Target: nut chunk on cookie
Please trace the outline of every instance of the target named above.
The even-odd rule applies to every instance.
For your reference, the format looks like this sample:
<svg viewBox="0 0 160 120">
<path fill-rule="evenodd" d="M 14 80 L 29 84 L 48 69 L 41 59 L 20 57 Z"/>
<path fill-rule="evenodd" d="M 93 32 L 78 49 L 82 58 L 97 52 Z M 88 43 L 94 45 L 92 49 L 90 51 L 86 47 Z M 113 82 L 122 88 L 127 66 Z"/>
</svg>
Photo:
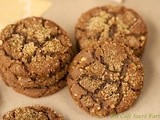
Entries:
<svg viewBox="0 0 160 120">
<path fill-rule="evenodd" d="M 52 21 L 39 17 L 29 17 L 18 22 L 14 24 L 9 25 L 5 28 L 4 28 L 0 34 L 0 72 L 3 78 L 3 80 L 6 84 L 14 89 L 14 90 L 31 97 L 40 97 L 52 94 L 62 89 L 66 84 L 66 78 L 68 67 L 72 59 L 73 54 L 71 41 L 64 30 Z"/>
<path fill-rule="evenodd" d="M 13 110 L 8 112 L 2 116 L 1 120 L 64 120 L 64 118 L 60 115 L 55 112 L 56 111 L 49 109 L 51 108 L 40 106 L 29 106 L 27 107 L 17 108 Z"/>
<path fill-rule="evenodd" d="M 141 17 L 133 10 L 122 6 L 113 6 L 110 5 L 106 6 L 94 8 L 83 14 L 79 19 L 76 25 L 75 34 L 77 40 L 81 49 L 83 49 L 93 44 L 98 41 L 104 40 L 105 39 L 110 40 L 117 41 L 124 44 L 129 47 L 133 50 L 135 55 L 139 57 L 141 57 L 144 49 L 147 38 L 147 29 L 145 24 Z"/>
<path fill-rule="evenodd" d="M 78 54 L 76 55 L 71 64 L 69 69 L 69 73 L 67 78 L 67 82 L 70 93 L 73 98 L 80 108 L 81 108 L 87 112 L 92 115 L 101 116 L 106 116 L 112 114 L 119 113 L 125 111 L 134 104 L 140 93 L 143 85 L 143 81 L 144 75 L 142 62 L 141 64 L 140 59 L 134 56 L 133 51 L 124 45 L 119 43 L 106 40 L 107 41 L 100 41 L 90 47 L 83 50 Z"/>
</svg>

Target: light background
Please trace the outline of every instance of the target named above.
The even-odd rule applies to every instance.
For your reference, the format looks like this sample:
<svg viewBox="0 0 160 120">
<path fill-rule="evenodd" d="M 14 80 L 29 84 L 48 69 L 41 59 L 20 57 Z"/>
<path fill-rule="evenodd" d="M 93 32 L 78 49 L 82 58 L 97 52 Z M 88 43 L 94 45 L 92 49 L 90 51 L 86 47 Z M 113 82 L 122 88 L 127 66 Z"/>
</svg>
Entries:
<svg viewBox="0 0 160 120">
<path fill-rule="evenodd" d="M 125 112 L 119 115 L 119 119 L 118 117 L 112 117 L 99 118 L 93 117 L 84 112 L 76 106 L 69 93 L 67 88 L 65 88 L 59 92 L 53 95 L 37 99 L 33 99 L 15 92 L 10 88 L 5 85 L 1 79 L 0 82 L 0 116 L 7 111 L 17 107 L 40 104 L 48 107 L 53 108 L 58 112 L 62 114 L 67 120 L 111 120 L 152 120 L 160 120 L 160 5 L 160 0 L 127 0 L 121 5 L 124 5 L 135 10 L 140 14 L 146 23 L 148 28 L 148 40 L 143 58 L 145 73 L 144 87 L 141 94 L 139 98 L 132 108 Z M 53 20 L 67 31 L 73 42 L 75 45 L 74 34 L 74 27 L 76 22 L 80 15 L 91 8 L 103 5 L 108 4 L 108 0 L 52 0 L 52 6 L 46 13 L 41 16 Z M 157 118 L 150 118 L 149 114 L 155 115 L 159 115 L 159 116 L 153 116 Z M 138 116 L 143 118 L 134 118 L 134 114 Z M 127 118 L 127 115 L 131 115 L 131 118 Z M 146 114 L 146 118 L 144 118 L 145 116 Z"/>
</svg>

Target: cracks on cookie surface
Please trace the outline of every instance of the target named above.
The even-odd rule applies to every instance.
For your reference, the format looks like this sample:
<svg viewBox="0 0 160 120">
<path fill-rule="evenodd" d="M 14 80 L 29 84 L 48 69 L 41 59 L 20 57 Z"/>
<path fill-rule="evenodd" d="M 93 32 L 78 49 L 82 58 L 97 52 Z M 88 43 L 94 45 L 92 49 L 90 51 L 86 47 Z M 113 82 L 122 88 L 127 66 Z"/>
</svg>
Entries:
<svg viewBox="0 0 160 120">
<path fill-rule="evenodd" d="M 13 33 L 10 33 L 11 35 L 12 36 L 12 34 L 16 34 L 22 36 L 23 36 L 24 39 L 23 42 L 24 40 L 22 48 L 20 52 L 22 52 L 23 48 L 28 42 L 27 42 L 28 40 L 30 44 L 31 41 L 32 43 L 33 41 L 35 46 L 35 41 L 38 39 L 34 39 L 32 42 L 32 40 L 30 41 L 30 39 L 28 39 L 26 35 L 22 34 L 20 33 L 22 32 L 16 32 L 16 29 L 18 28 L 15 27 L 15 31 L 14 29 Z M 34 51 L 37 52 L 37 50 L 38 50 L 42 51 L 41 50 L 39 47 L 41 46 L 42 48 L 43 44 L 44 44 L 48 41 L 50 41 L 52 39 L 56 38 L 62 34 L 57 32 L 56 35 L 57 36 L 54 35 L 53 37 L 52 35 L 50 36 L 51 38 L 46 37 L 48 38 L 46 38 L 44 43 L 39 43 L 37 40 L 37 44 L 39 45 L 36 46 L 38 49 Z M 22 24 L 21 22 L 18 23 L 14 25 L 14 26 L 18 26 Z M 61 31 L 59 29 L 59 27 L 57 31 Z M 45 23 L 45 21 L 43 18 L 42 21 L 44 21 Z M 5 42 L 8 40 L 3 41 Z M 63 46 L 62 42 L 61 45 Z M 43 22 L 41 23 L 45 24 Z M 25 30 L 27 28 L 26 26 Z M 60 39 L 59 41 L 61 42 Z M 4 51 L 6 52 L 5 49 Z M 12 59 L 14 59 L 13 57 Z M 43 24 L 43 26 L 44 26 L 44 25 Z M 3 33 L 2 32 L 2 34 L 3 34 Z M 12 38 L 12 37 L 11 37 L 11 38 Z"/>
<path fill-rule="evenodd" d="M 128 70 L 128 65 L 129 59 L 127 58 L 123 61 L 124 65 L 123 64 L 122 68 L 120 72 L 120 78 L 119 76 L 120 82 L 117 90 L 117 94 L 118 92 L 119 94 L 120 95 L 118 100 L 115 106 L 114 110 L 117 114 L 117 109 L 116 108 L 121 102 L 123 98 L 124 94 L 123 93 L 122 86 L 122 82 L 126 74 L 127 68 Z"/>
<path fill-rule="evenodd" d="M 139 32 L 134 32 L 135 28 L 134 27 L 131 31 L 132 26 L 136 27 L 135 26 L 140 24 L 145 26 L 145 24 L 141 20 L 140 16 L 138 16 L 131 10 L 124 7 L 122 7 L 120 11 L 116 8 L 116 12 L 111 10 L 112 12 L 104 7 L 97 8 L 97 13 L 95 8 L 92 13 L 92 10 L 83 15 L 76 26 L 76 38 L 79 42 L 80 45 L 82 41 L 83 42 L 85 43 L 85 37 L 87 41 L 84 45 L 88 44 L 89 40 L 97 41 L 101 40 L 102 33 L 108 31 L 104 29 L 99 29 L 100 32 L 92 33 L 92 29 L 94 32 L 95 28 L 100 28 L 92 26 L 91 33 L 88 29 L 87 25 L 89 24 L 91 18 L 101 17 L 95 14 L 99 13 L 100 8 L 101 9 L 107 13 L 111 13 L 111 18 L 106 22 L 105 23 L 109 29 L 108 33 L 105 33 L 106 37 L 105 39 L 107 40 L 107 36 L 106 34 L 110 35 L 108 37 L 112 39 L 112 40 L 117 39 L 121 37 L 118 42 L 127 44 L 124 50 L 126 54 L 121 56 L 125 58 L 121 60 L 121 57 L 115 56 L 114 57 L 120 58 L 120 63 L 117 64 L 111 63 L 112 66 L 113 64 L 113 68 L 109 69 L 110 65 L 110 60 L 108 60 L 104 60 L 105 49 L 104 51 L 101 46 L 96 46 L 94 49 L 92 46 L 94 52 L 91 52 L 92 55 L 94 59 L 94 61 L 99 61 L 102 65 L 106 66 L 104 68 L 106 73 L 108 73 L 104 83 L 100 85 L 100 87 L 96 89 L 93 93 L 88 91 L 85 86 L 81 86 L 82 89 L 88 92 L 92 98 L 93 99 L 99 99 L 100 102 L 97 104 L 102 104 L 103 103 L 102 98 L 98 98 L 96 95 L 108 85 L 108 84 L 112 86 L 112 84 L 116 83 L 116 91 L 111 91 L 111 95 L 108 97 L 117 95 L 116 104 L 113 104 L 116 106 L 110 106 L 106 109 L 110 110 L 112 110 L 116 113 L 121 112 L 117 110 L 119 106 L 121 107 L 123 106 L 124 108 L 119 108 L 126 110 L 126 109 L 123 105 L 125 101 L 129 100 L 129 102 L 126 106 L 129 108 L 138 96 L 142 87 L 140 82 L 143 82 L 141 74 L 141 70 L 142 69 L 133 68 L 134 69 L 139 72 L 140 72 L 137 76 L 139 76 L 138 81 L 136 78 L 130 79 L 134 76 L 130 76 L 127 74 L 132 74 L 127 71 L 133 72 L 131 67 L 127 67 L 131 64 L 137 66 L 139 61 L 137 62 L 133 56 L 131 57 L 132 50 L 128 52 L 127 47 L 129 47 L 135 52 L 135 55 L 140 56 L 142 53 L 144 45 L 145 44 L 147 31 L 146 30 L 144 26 L 144 30 L 139 29 Z M 100 48 L 101 49 L 102 53 L 102 56 L 100 50 L 96 52 L 100 54 L 97 58 L 95 50 Z M 138 41 L 134 43 L 134 40 L 129 40 L 131 41 L 127 40 L 132 38 L 127 37 L 130 36 L 134 38 Z M 98 78 L 98 77 L 94 76 L 95 79 L 104 80 Z M 130 97 L 131 98 L 125 98 L 126 95 Z M 113 77 L 111 79 L 115 79 L 114 80 L 110 80 L 110 76 L 111 77 Z M 130 78 L 129 79 L 124 77 L 128 76 Z M 120 41 L 123 37 L 124 41 Z M 92 75 L 88 75 L 88 79 Z M 135 20 L 131 19 L 132 17 L 136 19 Z M 96 26 L 98 22 L 96 21 L 95 25 Z M 120 51 L 117 55 L 121 54 L 121 52 Z M 108 79 L 111 81 L 107 83 Z M 132 22 L 126 22 L 127 20 Z M 76 99 L 77 102 L 80 99 Z M 85 106 L 81 107 L 84 109 Z M 124 12 L 126 14 L 123 16 Z M 131 16 L 126 16 L 128 15 L 133 15 Z M 99 24 L 103 26 L 104 28 L 103 24 Z M 91 37 L 92 35 L 93 34 L 94 37 Z M 119 70 L 114 70 L 117 68 Z M 105 64 L 108 63 L 108 61 L 109 61 L 109 64 Z M 86 112 L 90 112 L 89 110 Z M 124 18 L 129 17 L 126 19 Z M 116 64 L 117 66 L 115 69 Z M 92 71 L 91 73 L 88 74 L 92 74 Z M 103 72 L 102 77 L 104 74 Z M 119 16 L 119 18 L 116 17 Z M 90 67 L 90 65 L 87 66 Z M 97 33 L 98 35 L 95 34 Z M 113 59 L 115 58 L 110 58 Z M 119 78 L 114 78 L 117 77 Z M 109 101 L 104 101 L 107 102 Z"/>
<path fill-rule="evenodd" d="M 91 10 L 83 15 L 81 17 L 78 22 L 76 26 L 76 38 L 78 41 L 82 49 L 86 46 L 88 45 L 89 47 L 90 43 L 94 43 L 94 41 L 98 41 L 103 39 L 108 40 L 106 39 L 118 41 L 122 43 L 131 48 L 138 57 L 141 57 L 146 41 L 147 38 L 146 37 L 147 32 L 145 24 L 139 15 L 132 10 L 124 7 L 120 7 L 118 8 L 110 6 L 105 6 L 101 7 L 95 8 Z M 105 18 L 106 21 L 103 23 L 106 25 L 103 25 L 99 28 L 102 29 L 100 32 L 94 32 L 92 31 L 95 31 L 95 27 L 91 27 L 89 31 L 87 28 L 87 25 L 90 24 L 90 20 L 94 18 L 96 19 L 96 17 Z M 141 26 L 145 28 L 138 28 L 139 30 L 139 34 L 138 32 L 134 32 L 136 28 L 134 27 L 133 30 L 131 30 L 132 26 L 135 26 L 137 25 L 138 27 Z M 130 39 L 125 37 L 128 36 L 130 36 L 135 38 L 135 40 L 128 40 Z M 110 17 L 106 18 L 104 16 L 109 13 Z M 102 12 L 106 13 L 102 15 L 99 14 Z M 141 40 L 141 36 L 144 36 L 143 40 Z M 98 35 L 97 36 L 94 34 L 98 33 Z M 86 42 L 85 40 L 86 38 Z"/>
<path fill-rule="evenodd" d="M 0 37 L 3 38 L 4 38 L 3 43 L 7 42 L 11 43 L 10 39 L 13 39 L 14 34 L 15 35 L 22 36 L 23 38 L 22 48 L 17 52 L 20 54 L 22 54 L 23 55 L 19 58 L 12 57 L 12 52 L 11 55 L 4 49 L 3 45 L 1 49 L 5 54 L 3 55 L 11 59 L 13 62 L 14 63 L 7 68 L 5 69 L 10 69 L 11 66 L 17 62 L 19 62 L 21 67 L 25 70 L 26 74 L 26 76 L 32 76 L 28 78 L 30 78 L 35 85 L 37 80 L 35 77 L 37 77 L 37 74 L 32 72 L 30 68 L 29 70 L 29 65 L 32 64 L 33 60 L 33 58 L 42 57 L 44 57 L 44 59 L 48 59 L 52 58 L 53 59 L 57 62 L 61 62 L 63 63 L 59 64 L 58 69 L 56 68 L 55 70 L 47 72 L 50 74 L 50 78 L 58 74 L 56 78 L 58 78 L 62 79 L 67 73 L 66 69 L 68 68 L 70 61 L 71 63 L 72 56 L 71 43 L 69 43 L 69 39 L 63 30 L 57 25 L 56 24 L 49 21 L 48 27 L 45 26 L 47 20 L 39 18 L 33 18 L 34 20 L 42 21 L 38 23 L 37 22 L 38 27 L 42 25 L 42 29 L 44 30 L 44 34 L 47 34 L 48 34 L 48 31 L 45 32 L 46 29 L 49 30 L 49 35 L 49 36 L 39 37 L 35 36 L 36 37 L 32 36 L 34 38 L 30 38 L 28 37 L 30 33 L 26 30 L 31 30 L 32 33 L 33 31 L 33 34 L 38 34 L 37 29 L 38 28 L 33 28 L 33 30 L 32 30 L 32 26 L 28 26 L 27 21 L 30 20 L 32 25 L 32 18 L 27 18 L 18 22 L 15 24 L 9 25 L 12 27 L 5 28 L 2 32 Z M 42 45 L 43 47 L 45 43 L 52 41 L 55 43 L 56 42 L 55 39 L 59 42 L 58 45 L 60 45 L 64 48 L 63 50 L 61 49 L 57 51 L 54 54 L 49 52 L 44 53 L 42 50 Z M 21 76 L 18 76 L 12 72 L 12 74 L 16 77 L 17 81 L 15 84 L 19 84 L 17 79 Z M 8 36 L 5 32 L 5 31 L 12 31 L 8 33 L 10 34 Z M 39 39 L 42 39 L 43 41 L 42 43 Z M 52 69 L 56 67 L 54 65 Z M 33 27 L 36 27 L 36 25 L 34 26 L 33 24 Z M 50 30 L 52 30 L 52 34 L 50 31 Z M 11 47 L 9 46 L 5 45 L 8 47 Z M 57 48 L 55 47 L 55 49 L 59 49 Z M 45 61 L 41 61 L 42 63 Z M 64 42 L 64 44 L 61 43 Z M 49 25 L 52 24 L 51 26 Z M 63 40 L 66 39 L 68 40 Z M 54 45 L 55 46 L 58 44 Z M 13 51 L 8 51 L 11 52 Z M 52 26 L 53 24 L 53 28 Z"/>
<path fill-rule="evenodd" d="M 119 105 L 123 103 L 123 101 L 126 101 L 126 95 L 130 97 L 131 97 L 132 101 L 130 101 L 130 104 L 126 105 L 128 109 L 135 100 L 139 94 L 141 88 L 137 90 L 137 89 L 132 88 L 132 83 L 128 82 L 127 83 L 124 79 L 127 75 L 128 77 L 127 71 L 133 67 L 128 67 L 132 62 L 135 66 L 139 65 L 133 55 L 131 58 L 131 51 L 127 51 L 129 49 L 122 45 L 119 45 L 122 47 L 116 47 L 116 49 L 113 49 L 114 53 L 117 49 L 121 50 L 126 54 L 122 55 L 124 59 L 120 58 L 119 60 L 121 60 L 122 65 L 120 66 L 120 70 L 116 71 L 115 69 L 113 70 L 109 70 L 109 64 L 105 63 L 104 57 L 105 51 L 104 47 L 109 49 L 110 49 L 109 45 L 113 45 L 111 41 L 107 41 L 109 42 L 100 42 L 92 47 L 92 49 L 89 54 L 92 54 L 94 60 L 90 64 L 80 69 L 84 69 L 87 67 L 92 67 L 92 65 L 95 61 L 99 61 L 99 63 L 103 65 L 104 71 L 103 70 L 101 77 L 99 77 L 95 73 L 95 76 L 92 72 L 90 73 L 86 72 L 88 71 L 83 71 L 86 73 L 83 73 L 83 77 L 85 77 L 87 83 L 85 84 L 84 85 L 84 81 L 80 81 L 84 78 L 79 79 L 78 81 L 74 83 L 74 85 L 78 84 L 81 88 L 82 89 L 88 93 L 83 95 L 82 94 L 81 98 L 76 98 L 76 96 L 74 96 L 73 97 L 77 103 L 78 102 L 80 107 L 91 114 L 100 116 L 102 115 L 103 116 L 114 113 L 119 113 L 118 109 Z M 80 100 L 85 97 L 86 100 L 88 95 L 92 100 L 93 102 L 94 103 L 90 102 L 94 105 L 90 106 L 85 106 L 86 104 L 89 105 L 83 100 L 84 101 Z M 93 82 L 97 84 L 95 81 L 99 81 L 100 79 L 101 83 L 100 85 L 94 87 L 95 88 L 96 87 L 96 89 L 91 90 Z M 80 61 L 73 65 L 76 66 L 76 65 L 80 66 L 81 65 Z M 110 59 L 115 59 L 119 56 L 114 55 L 116 56 L 109 58 Z M 74 66 L 72 70 L 70 72 L 71 76 L 73 71 L 74 71 Z M 73 91 L 69 88 L 73 96 L 74 93 L 74 91 Z M 124 86 L 125 87 L 127 87 L 127 91 L 126 92 L 126 88 L 124 90 Z M 81 59 L 82 56 L 81 54 L 81 57 L 76 60 L 79 61 L 78 59 Z M 90 82 L 89 86 L 87 86 L 89 81 Z M 103 44 L 108 44 L 105 46 L 103 46 Z M 98 111 L 96 106 L 96 105 L 98 105 Z M 119 44 L 118 43 L 114 43 L 114 45 L 116 46 L 115 44 Z M 120 48 L 125 47 L 123 50 Z M 121 53 L 117 54 L 121 56 Z M 71 81 L 74 81 L 73 77 Z M 137 84 L 141 84 L 138 81 Z M 102 76 L 106 75 L 107 76 L 103 77 Z M 100 68 L 97 69 L 100 71 Z M 138 70 L 140 69 L 136 69 L 136 71 Z M 126 110 L 126 108 L 123 109 Z M 95 112 L 92 111 L 96 110 L 95 111 Z M 95 50 L 97 49 L 98 51 Z"/>
<path fill-rule="evenodd" d="M 51 108 L 35 105 L 37 106 L 30 106 L 18 108 L 14 109 L 3 115 L 3 120 L 14 119 L 30 119 L 28 120 L 35 119 L 40 119 L 47 120 L 56 119 L 63 120 L 63 117 L 55 112 L 56 111 L 49 109 Z"/>
<path fill-rule="evenodd" d="M 112 26 L 111 24 L 108 34 L 110 39 L 111 38 L 112 38 L 117 31 L 117 26 L 118 25 L 114 24 Z"/>
</svg>

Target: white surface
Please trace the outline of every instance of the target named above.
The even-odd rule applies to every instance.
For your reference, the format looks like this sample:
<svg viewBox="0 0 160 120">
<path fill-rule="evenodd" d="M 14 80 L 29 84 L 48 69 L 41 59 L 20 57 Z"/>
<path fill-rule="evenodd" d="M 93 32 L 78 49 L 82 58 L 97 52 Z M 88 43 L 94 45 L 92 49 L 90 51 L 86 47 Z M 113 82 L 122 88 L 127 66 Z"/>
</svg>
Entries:
<svg viewBox="0 0 160 120">
<path fill-rule="evenodd" d="M 76 106 L 69 93 L 66 88 L 55 94 L 50 96 L 37 99 L 33 99 L 15 92 L 10 88 L 4 85 L 3 81 L 0 81 L 0 115 L 4 114 L 3 113 L 16 107 L 39 104 L 41 105 L 45 105 L 49 107 L 53 108 L 64 116 L 68 120 L 105 120 L 109 119 L 114 120 L 160 120 L 160 92 L 159 94 L 160 88 L 160 11 L 160 0 L 127 0 L 122 4 L 135 10 L 142 16 L 148 27 L 148 34 L 149 32 L 148 40 L 143 58 L 145 73 L 144 87 L 142 92 L 138 100 L 132 108 L 116 117 L 111 117 L 99 118 L 93 117 L 84 112 Z M 106 5 L 108 0 L 53 0 L 53 4 L 50 10 L 43 15 L 43 17 L 50 19 L 54 21 L 64 28 L 68 33 L 74 44 L 74 27 L 77 20 L 82 13 L 88 10 L 93 7 L 97 6 Z M 152 117 L 151 119 L 150 114 Z"/>
<path fill-rule="evenodd" d="M 41 16 L 44 12 L 50 8 L 52 4 L 52 0 L 0 0 L 0 16 L 1 14 L 0 23 L 0 30 L 4 28 L 5 26 L 14 22 L 20 19 L 30 16 Z"/>
</svg>

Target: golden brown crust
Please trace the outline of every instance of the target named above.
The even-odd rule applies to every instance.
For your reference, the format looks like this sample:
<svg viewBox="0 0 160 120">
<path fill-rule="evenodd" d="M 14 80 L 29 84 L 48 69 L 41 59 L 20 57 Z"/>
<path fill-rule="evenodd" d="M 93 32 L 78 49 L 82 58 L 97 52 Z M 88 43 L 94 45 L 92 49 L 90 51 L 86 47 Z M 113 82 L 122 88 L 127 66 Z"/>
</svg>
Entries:
<svg viewBox="0 0 160 120">
<path fill-rule="evenodd" d="M 92 115 L 101 116 L 106 116 L 113 113 L 119 113 L 124 111 L 131 107 L 138 97 L 143 85 L 143 76 L 144 78 L 143 68 L 142 64 L 138 58 L 134 56 L 132 51 L 127 47 L 123 45 L 116 42 L 108 41 L 100 41 L 95 44 L 89 48 L 84 49 L 80 53 L 76 55 L 72 62 L 69 70 L 69 74 L 67 78 L 67 83 L 71 94 L 73 98 L 79 106 L 87 112 Z"/>
<path fill-rule="evenodd" d="M 131 9 L 126 8 L 122 6 L 111 6 L 107 5 L 109 6 L 105 6 L 94 8 L 85 13 L 80 17 L 76 26 L 75 32 L 75 36 L 79 44 L 81 50 L 91 45 L 100 40 L 112 40 L 117 41 L 124 44 L 129 47 L 133 50 L 135 55 L 139 57 L 142 56 L 142 55 L 145 45 L 147 38 L 147 29 L 145 24 L 141 17 L 134 11 Z"/>
<path fill-rule="evenodd" d="M 65 77 L 67 74 L 67 70 L 70 63 L 73 55 L 71 42 L 67 35 L 65 31 L 52 21 L 48 20 L 38 17 L 29 17 L 18 22 L 14 24 L 8 25 L 0 34 L 0 40 L 2 44 L 0 46 L 0 71 L 2 75 L 4 82 L 9 86 L 13 87 L 17 91 L 23 94 L 33 97 L 39 97 L 44 96 L 55 93 L 61 89 L 65 86 Z"/>
<path fill-rule="evenodd" d="M 14 120 L 12 119 L 17 120 L 64 120 L 64 118 L 60 115 L 55 112 L 55 111 L 50 109 L 50 108 L 42 106 L 29 106 L 27 107 L 17 108 L 11 111 L 10 111 L 3 115 L 1 120 Z"/>
</svg>

